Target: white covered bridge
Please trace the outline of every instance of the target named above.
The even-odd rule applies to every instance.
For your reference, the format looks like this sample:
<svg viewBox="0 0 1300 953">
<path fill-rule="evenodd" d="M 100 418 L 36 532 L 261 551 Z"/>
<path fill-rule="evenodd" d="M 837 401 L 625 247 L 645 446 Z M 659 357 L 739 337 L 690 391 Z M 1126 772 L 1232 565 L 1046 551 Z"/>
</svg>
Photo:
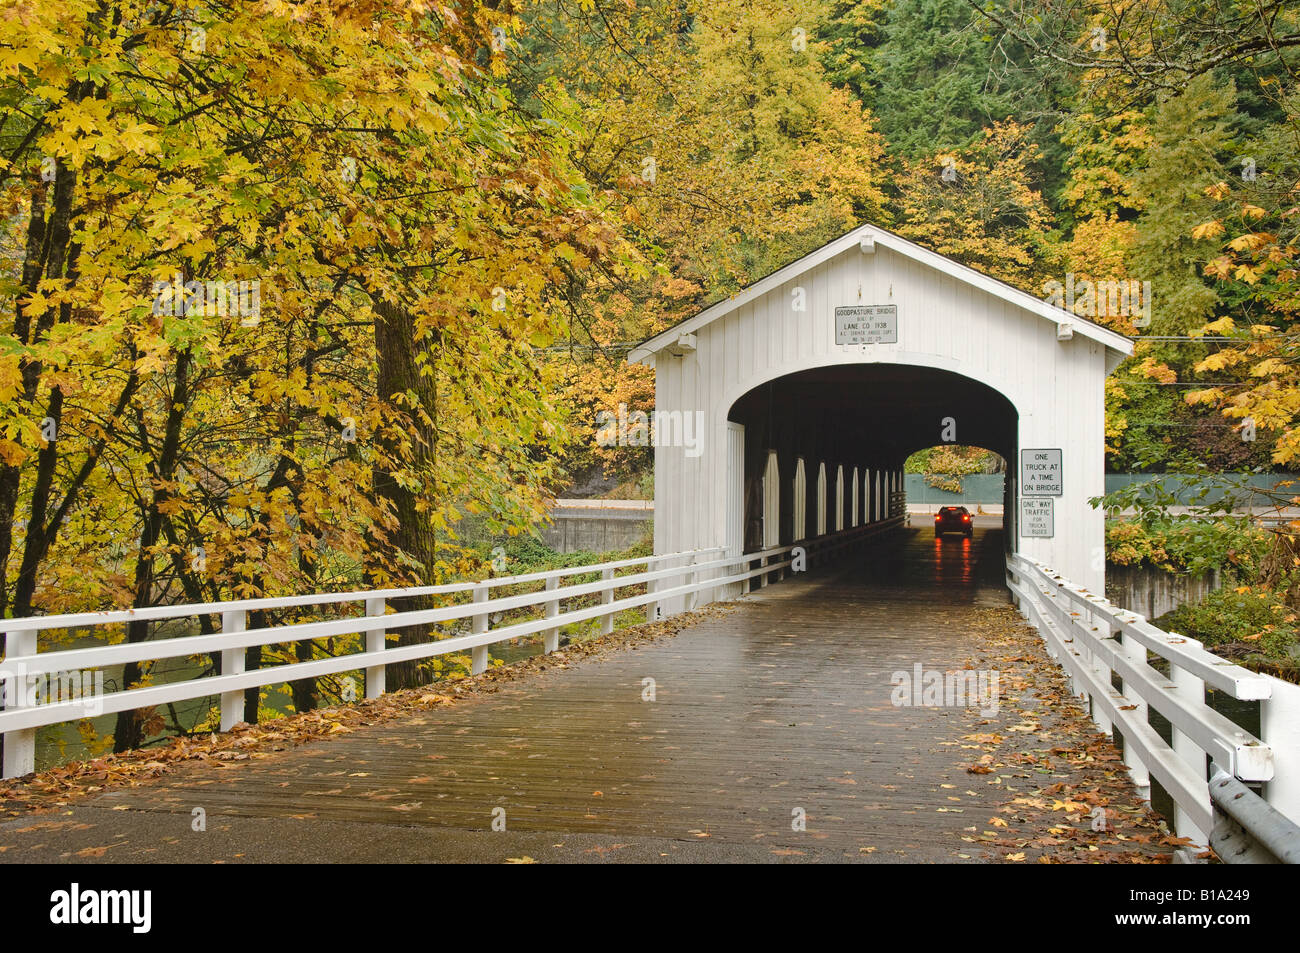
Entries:
<svg viewBox="0 0 1300 953">
<path fill-rule="evenodd" d="M 1009 544 L 1095 591 L 1103 592 L 1104 530 L 1102 513 L 1086 502 L 1104 493 L 1104 381 L 1133 348 L 1129 339 L 874 226 L 863 226 L 643 343 L 628 358 L 655 368 L 657 413 L 703 416 L 703 445 L 689 449 L 662 440 L 656 450 L 655 546 L 657 554 L 724 545 L 733 555 L 787 543 L 889 516 L 890 492 L 901 490 L 904 460 L 915 451 L 947 442 L 993 449 L 1008 462 L 1005 537 Z M 1022 493 L 1022 464 L 1038 482 Z"/>
</svg>

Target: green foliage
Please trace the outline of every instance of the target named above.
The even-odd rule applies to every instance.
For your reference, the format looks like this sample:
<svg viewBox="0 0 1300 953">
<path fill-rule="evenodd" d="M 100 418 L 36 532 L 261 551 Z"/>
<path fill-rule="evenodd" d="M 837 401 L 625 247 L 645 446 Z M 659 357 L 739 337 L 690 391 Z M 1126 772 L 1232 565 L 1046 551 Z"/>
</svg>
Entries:
<svg viewBox="0 0 1300 953">
<path fill-rule="evenodd" d="M 1218 653 L 1256 670 L 1266 671 L 1292 681 L 1300 681 L 1300 631 L 1295 610 L 1286 603 L 1285 591 L 1294 580 L 1286 580 L 1281 588 L 1259 585 L 1221 588 L 1210 593 L 1198 603 L 1181 606 L 1157 620 L 1161 628 L 1200 640 Z"/>
<path fill-rule="evenodd" d="M 1118 378 L 1124 393 L 1122 405 L 1111 409 L 1112 417 L 1122 420 L 1123 427 L 1108 445 L 1107 467 L 1110 472 L 1178 473 L 1208 468 L 1215 472 L 1242 472 L 1269 466 L 1275 437 L 1260 431 L 1255 441 L 1243 441 L 1238 428 L 1211 409 L 1200 407 L 1189 407 L 1183 399 L 1183 388 L 1162 385 L 1156 381 L 1121 373 Z M 1186 347 L 1183 356 L 1190 357 L 1206 348 Z"/>
<path fill-rule="evenodd" d="M 1173 573 L 1184 572 L 1196 574 L 1212 570 L 1227 570 L 1243 578 L 1251 578 L 1258 572 L 1271 544 L 1271 535 L 1243 518 L 1212 521 L 1169 518 L 1143 522 L 1132 520 L 1108 520 L 1106 524 L 1106 560 L 1115 565 L 1131 566 L 1145 564 Z"/>
<path fill-rule="evenodd" d="M 527 535 L 504 541 L 500 544 L 505 556 L 505 569 L 491 574 L 511 576 L 634 558 L 651 555 L 653 551 L 653 544 L 648 538 L 624 550 L 604 553 L 588 551 L 576 551 L 568 553 L 560 553 L 548 546 L 537 537 Z M 492 546 L 480 543 L 479 552 L 484 564 L 490 564 L 493 557 Z"/>
<path fill-rule="evenodd" d="M 904 465 L 904 472 L 924 474 L 928 485 L 954 493 L 961 493 L 963 488 L 962 477 L 966 475 L 1003 472 L 1006 464 L 999 455 L 983 448 L 952 445 L 941 445 L 916 452 L 907 458 Z"/>
<path fill-rule="evenodd" d="M 848 88 L 864 104 L 874 103 L 875 91 L 884 84 L 883 65 L 877 51 L 884 39 L 884 29 L 890 7 L 888 0 L 831 0 L 825 24 L 819 32 L 828 44 L 822 60 L 827 80 L 834 85 Z"/>
<path fill-rule="evenodd" d="M 1143 210 L 1138 220 L 1138 238 L 1130 262 L 1137 277 L 1153 282 L 1153 321 L 1147 333 L 1175 335 L 1197 330 L 1214 314 L 1218 299 L 1215 290 L 1203 275 L 1204 264 L 1216 253 L 1214 241 L 1193 237 L 1194 228 L 1213 217 L 1214 202 L 1204 191 L 1222 179 L 1233 158 L 1233 128 L 1237 121 L 1234 86 L 1218 87 L 1210 76 L 1204 76 L 1190 82 L 1185 90 L 1162 99 L 1155 107 L 1151 127 L 1152 146 L 1146 166 L 1134 175 L 1134 197 Z"/>
<path fill-rule="evenodd" d="M 872 66 L 855 71 L 845 63 L 836 73 L 863 88 L 862 100 L 879 117 L 880 129 L 896 155 L 913 161 L 940 150 L 960 149 L 976 142 L 987 127 L 1009 119 L 1034 125 L 1032 138 L 1045 159 L 1036 171 L 1052 194 L 1061 186 L 1064 153 L 1056 137 L 1057 105 L 1074 87 L 1070 75 L 1058 69 L 1046 77 L 1030 70 L 1025 50 L 995 24 L 981 17 L 967 0 L 896 0 L 888 5 L 883 30 L 875 16 L 860 22 L 851 31 L 882 39 L 870 58 Z M 845 42 L 837 47 L 843 58 Z"/>
</svg>

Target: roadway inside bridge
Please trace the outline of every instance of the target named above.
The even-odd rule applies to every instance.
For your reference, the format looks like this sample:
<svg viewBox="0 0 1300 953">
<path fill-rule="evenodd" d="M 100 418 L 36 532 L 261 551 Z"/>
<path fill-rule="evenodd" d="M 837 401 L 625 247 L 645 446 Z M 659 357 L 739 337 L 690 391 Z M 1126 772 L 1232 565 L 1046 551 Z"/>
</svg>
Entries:
<svg viewBox="0 0 1300 953">
<path fill-rule="evenodd" d="M 186 765 L 150 783 L 114 790 L 61 811 L 52 829 L 23 818 L 0 824 L 0 862 L 283 861 L 796 861 L 975 862 L 1013 853 L 1035 860 L 1033 842 L 1095 841 L 1086 815 L 1053 813 L 1049 806 L 1029 821 L 1017 801 L 1050 786 L 1097 789 L 1098 758 L 1072 760 L 1059 754 L 1080 745 L 1057 703 L 1062 691 L 1036 640 L 1005 605 L 1000 530 L 979 525 L 970 541 L 955 535 L 937 541 L 922 517 L 920 523 L 857 558 L 774 583 L 730 607 L 714 608 L 679 632 L 584 659 L 562 652 L 539 661 L 546 669 L 513 681 L 490 682 L 477 695 L 283 751 L 253 753 L 245 760 Z M 897 677 L 921 672 L 997 671 L 1001 680 L 996 712 L 899 695 Z M 206 814 L 206 832 L 193 831 L 194 809 Z"/>
<path fill-rule="evenodd" d="M 1004 533 L 1001 516 L 977 514 L 972 517 L 974 531 L 971 538 L 951 532 L 936 537 L 933 531 L 933 518 L 922 513 L 909 516 L 909 524 L 897 533 L 882 539 L 858 559 L 847 564 L 836 577 L 840 583 L 856 582 L 881 598 L 908 601 L 916 600 L 988 606 L 1007 604 L 1009 595 L 1004 583 L 1005 575 Z"/>
</svg>

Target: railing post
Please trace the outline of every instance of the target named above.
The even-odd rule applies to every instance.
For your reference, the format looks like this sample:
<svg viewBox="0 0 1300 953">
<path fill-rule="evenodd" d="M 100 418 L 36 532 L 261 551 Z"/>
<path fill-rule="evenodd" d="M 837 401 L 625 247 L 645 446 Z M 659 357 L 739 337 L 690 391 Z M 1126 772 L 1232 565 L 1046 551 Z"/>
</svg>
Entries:
<svg viewBox="0 0 1300 953">
<path fill-rule="evenodd" d="M 1064 584 L 1058 580 L 1050 584 L 1055 586 L 1055 597 L 1057 606 L 1065 611 L 1068 618 L 1072 619 L 1071 626 L 1078 626 L 1081 620 L 1069 615 L 1071 603 L 1064 593 Z M 1067 677 L 1071 692 L 1075 699 L 1087 701 L 1087 695 L 1082 686 L 1080 678 L 1076 676 L 1072 670 L 1073 666 L 1067 666 Z M 1073 648 L 1087 650 L 1082 645 L 1082 640 L 1077 632 L 1070 631 L 1068 626 L 1065 634 L 1069 639 L 1068 643 L 1061 650 L 1069 654 Z M 1090 657 L 1080 660 L 1086 665 L 1090 665 Z M 1085 706 L 1090 712 L 1090 704 Z"/>
<path fill-rule="evenodd" d="M 13 659 L 22 656 L 35 656 L 38 650 L 38 631 L 8 632 L 5 637 L 5 663 L 0 665 L 7 675 L 3 683 L 5 695 L 0 709 L 12 709 L 25 707 L 31 684 L 30 677 L 9 662 Z M 2 778 L 20 777 L 33 772 L 35 768 L 36 728 L 13 730 L 4 734 L 4 750 Z"/>
<path fill-rule="evenodd" d="M 1096 635 L 1093 631 L 1093 616 L 1090 609 L 1080 608 L 1079 614 L 1076 618 L 1076 625 L 1081 631 L 1074 635 L 1074 647 L 1080 651 L 1081 661 L 1088 669 L 1096 671 L 1096 655 L 1093 645 L 1088 635 Z M 1080 685 L 1078 693 L 1081 700 L 1083 700 L 1090 716 L 1093 708 L 1092 698 L 1087 690 L 1086 683 Z M 1072 604 L 1067 600 L 1065 604 L 1067 608 Z M 1081 633 L 1088 633 L 1081 637 Z"/>
<path fill-rule="evenodd" d="M 550 653 L 558 650 L 559 644 L 559 628 L 555 627 L 544 631 L 544 653 Z M 545 603 L 545 618 L 553 618 L 559 614 L 559 599 Z M 545 591 L 553 591 L 559 587 L 559 576 L 545 580 Z"/>
<path fill-rule="evenodd" d="M 686 600 L 686 607 L 688 611 L 692 611 L 698 607 L 700 596 L 700 591 L 695 591 L 687 594 Z M 685 575 L 685 584 L 689 586 L 695 586 L 699 581 L 699 571 L 691 568 Z M 692 556 L 687 567 L 694 567 L 699 561 L 698 556 Z"/>
<path fill-rule="evenodd" d="M 1178 757 L 1190 766 L 1198 778 L 1206 777 L 1207 764 L 1205 751 L 1175 725 L 1171 725 L 1171 746 Z M 1171 662 L 1169 677 L 1176 687 L 1176 693 L 1189 702 L 1204 704 L 1205 696 L 1204 681 Z M 1175 803 L 1175 831 L 1178 836 L 1191 839 L 1195 846 L 1203 848 L 1207 845 L 1209 832 L 1201 830 L 1191 819 L 1180 805 Z M 1197 798 L 1208 813 L 1212 811 L 1208 786 L 1198 793 Z M 1187 638 L 1188 643 L 1199 647 L 1201 642 Z M 1176 633 L 1169 633 L 1180 638 Z"/>
<path fill-rule="evenodd" d="M 486 671 L 488 664 L 489 649 L 487 645 L 473 647 L 471 651 L 471 675 L 477 675 Z M 472 615 L 471 634 L 482 634 L 487 632 L 489 627 L 489 612 Z M 478 585 L 473 590 L 472 603 L 482 603 L 488 600 L 489 591 L 487 585 Z"/>
<path fill-rule="evenodd" d="M 1264 799 L 1274 808 L 1295 823 L 1300 824 L 1300 686 L 1274 678 L 1271 682 L 1271 696 L 1261 702 L 1261 725 L 1260 740 L 1272 748 L 1274 762 L 1274 778 L 1264 783 Z"/>
<path fill-rule="evenodd" d="M 229 731 L 243 720 L 245 692 L 241 689 L 222 693 L 220 700 L 220 727 L 223 732 Z M 245 669 L 245 648 L 231 648 L 222 650 L 221 657 L 221 670 L 223 675 L 242 673 Z M 242 632 L 246 630 L 247 610 L 230 610 L 222 613 L 222 634 Z"/>
<path fill-rule="evenodd" d="M 386 690 L 386 666 L 381 664 L 365 668 L 365 698 L 379 698 Z M 386 648 L 386 632 L 383 628 L 367 630 L 365 648 L 368 653 L 381 652 Z M 382 598 L 372 598 L 365 601 L 365 613 L 367 617 L 382 617 L 386 611 L 386 600 Z"/>
<path fill-rule="evenodd" d="M 1093 668 L 1104 685 L 1108 687 L 1112 686 L 1113 680 L 1112 670 L 1105 662 L 1101 652 L 1094 652 L 1092 656 Z M 1094 722 L 1104 734 L 1111 738 L 1114 725 L 1104 712 L 1101 705 L 1094 701 L 1090 712 Z M 1115 637 L 1115 631 L 1109 628 L 1110 623 L 1102 615 L 1099 621 L 1107 626 L 1108 637 Z M 1101 633 L 1093 631 L 1096 637 L 1102 638 Z"/>
<path fill-rule="evenodd" d="M 646 622 L 657 622 L 659 605 L 657 602 L 651 602 L 646 604 L 645 613 L 645 618 Z M 657 590 L 656 580 L 647 580 L 646 585 L 647 596 Z M 647 563 L 647 571 L 650 570 L 653 564 Z"/>
<path fill-rule="evenodd" d="M 602 617 L 601 624 L 601 635 L 610 635 L 614 629 L 614 619 L 613 612 L 611 611 Z M 614 601 L 614 587 L 610 586 L 601 593 L 601 601 L 603 605 L 611 605 Z M 602 571 L 602 580 L 611 582 L 615 577 L 615 570 L 610 568 Z"/>
<path fill-rule="evenodd" d="M 768 575 L 766 571 L 761 571 L 758 577 L 759 583 L 759 588 L 765 588 L 768 584 Z M 765 555 L 760 557 L 760 568 L 765 570 L 768 564 L 768 557 Z"/>
<path fill-rule="evenodd" d="M 1148 769 L 1141 760 L 1134 745 L 1126 737 L 1124 746 L 1123 759 L 1129 770 L 1131 778 L 1140 796 L 1145 800 L 1150 801 L 1150 779 Z M 1126 681 L 1121 692 L 1128 703 L 1132 707 L 1132 719 L 1141 722 L 1148 722 L 1148 706 L 1138 693 Z M 1135 665 L 1141 666 L 1146 664 L 1147 650 L 1143 645 L 1125 633 L 1121 637 L 1124 654 Z"/>
</svg>

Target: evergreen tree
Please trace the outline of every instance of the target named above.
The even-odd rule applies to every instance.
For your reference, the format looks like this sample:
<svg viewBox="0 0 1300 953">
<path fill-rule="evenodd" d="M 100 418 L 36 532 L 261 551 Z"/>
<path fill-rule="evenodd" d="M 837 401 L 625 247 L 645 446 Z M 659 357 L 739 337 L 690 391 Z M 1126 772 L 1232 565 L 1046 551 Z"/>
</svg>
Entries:
<svg viewBox="0 0 1300 953">
<path fill-rule="evenodd" d="M 1138 278 L 1153 282 L 1153 319 L 1150 334 L 1183 334 L 1201 327 L 1214 313 L 1219 296 L 1203 273 L 1206 262 L 1216 254 L 1213 240 L 1192 237 L 1196 226 L 1214 217 L 1214 202 L 1205 191 L 1223 179 L 1234 154 L 1232 130 L 1238 120 L 1234 85 L 1218 86 L 1210 75 L 1194 78 L 1180 94 L 1164 97 L 1155 108 L 1151 125 L 1152 148 L 1145 168 L 1135 174 L 1133 196 L 1143 209 L 1138 221 L 1138 236 L 1130 261 Z"/>
<path fill-rule="evenodd" d="M 834 85 L 848 89 L 865 105 L 871 108 L 876 92 L 883 80 L 880 60 L 877 51 L 884 41 L 884 29 L 889 10 L 888 0 L 831 0 L 818 36 L 827 45 L 822 61 L 827 81 Z"/>
<path fill-rule="evenodd" d="M 879 118 L 881 130 L 893 154 L 912 160 L 943 150 L 959 149 L 975 142 L 984 129 L 1006 119 L 1033 126 L 1031 136 L 1041 153 L 1036 169 L 1049 199 L 1059 191 L 1065 179 L 1061 171 L 1065 155 L 1054 132 L 1061 116 L 1057 103 L 1064 102 L 1073 90 L 1073 79 L 1058 69 L 1047 77 L 1031 69 L 1025 49 L 1016 41 L 980 15 L 967 0 L 896 0 L 888 6 L 880 47 L 874 53 L 873 89 L 865 101 Z"/>
</svg>

